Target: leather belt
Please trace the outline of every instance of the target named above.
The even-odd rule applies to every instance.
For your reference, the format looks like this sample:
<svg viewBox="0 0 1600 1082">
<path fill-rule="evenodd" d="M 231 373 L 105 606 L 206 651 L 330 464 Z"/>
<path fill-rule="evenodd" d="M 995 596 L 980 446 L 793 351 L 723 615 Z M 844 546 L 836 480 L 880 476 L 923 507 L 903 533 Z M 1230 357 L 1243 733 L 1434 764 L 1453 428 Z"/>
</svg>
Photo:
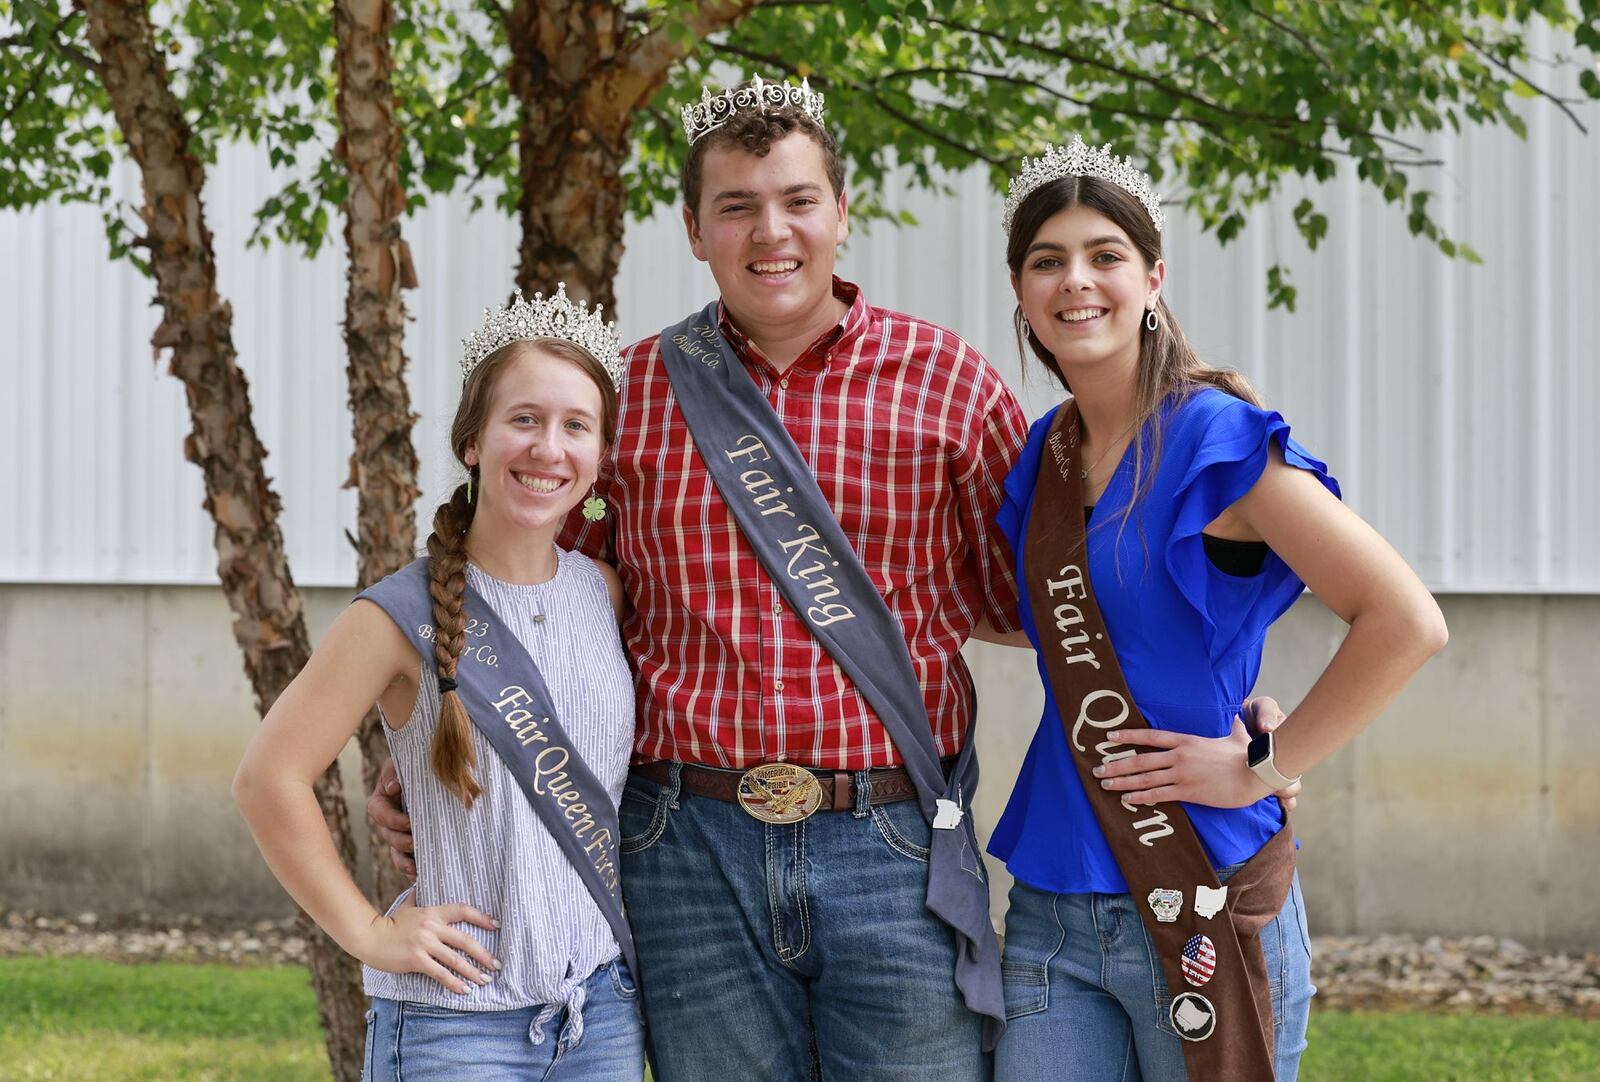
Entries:
<svg viewBox="0 0 1600 1082">
<path fill-rule="evenodd" d="M 746 774 L 745 770 L 716 768 L 687 763 L 682 765 L 681 788 L 689 793 L 739 804 L 740 785 Z M 878 805 L 913 799 L 917 796 L 915 784 L 902 767 L 872 769 L 868 772 L 869 804 Z M 854 810 L 857 798 L 854 772 L 810 769 L 822 789 L 821 810 Z M 670 783 L 672 761 L 662 760 L 633 767 L 631 773 L 662 785 Z M 946 771 L 955 759 L 945 760 Z"/>
</svg>

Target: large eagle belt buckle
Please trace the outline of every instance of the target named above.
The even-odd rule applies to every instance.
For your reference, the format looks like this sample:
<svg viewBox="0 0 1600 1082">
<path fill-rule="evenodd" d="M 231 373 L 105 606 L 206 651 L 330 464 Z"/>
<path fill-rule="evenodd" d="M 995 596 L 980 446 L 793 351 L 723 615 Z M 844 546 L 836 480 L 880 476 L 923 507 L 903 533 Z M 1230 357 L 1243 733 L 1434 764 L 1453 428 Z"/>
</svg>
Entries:
<svg viewBox="0 0 1600 1082">
<path fill-rule="evenodd" d="M 745 772 L 740 779 L 737 794 L 739 803 L 748 814 L 763 822 L 782 825 L 800 822 L 820 808 L 823 793 L 818 778 L 808 770 L 791 764 L 778 762 L 758 765 Z"/>
</svg>

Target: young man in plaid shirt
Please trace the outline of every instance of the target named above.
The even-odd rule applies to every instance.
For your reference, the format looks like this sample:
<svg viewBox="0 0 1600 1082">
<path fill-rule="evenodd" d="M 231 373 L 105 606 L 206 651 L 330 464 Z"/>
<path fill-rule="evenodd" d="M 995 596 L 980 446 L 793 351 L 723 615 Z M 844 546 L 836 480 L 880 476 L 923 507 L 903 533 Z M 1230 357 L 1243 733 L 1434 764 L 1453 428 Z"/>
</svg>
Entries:
<svg viewBox="0 0 1600 1082">
<path fill-rule="evenodd" d="M 741 533 L 694 447 L 654 337 L 630 347 L 617 446 L 600 490 L 615 515 L 569 535 L 577 549 L 616 561 L 634 608 L 623 630 L 639 674 L 640 721 L 634 770 L 621 805 L 624 880 L 658 1076 L 664 1082 L 733 1078 L 806 1081 L 816 1060 L 825 1079 L 986 1079 L 980 1017 L 967 1009 L 953 981 L 954 936 L 925 906 L 930 831 L 889 734 L 868 702 L 793 611 Z M 1027 426 L 1015 398 L 985 359 L 948 329 L 871 306 L 858 287 L 832 276 L 848 223 L 842 168 L 831 136 L 804 108 L 736 109 L 726 123 L 695 138 L 684 172 L 685 224 L 693 255 L 709 264 L 720 290 L 719 328 L 803 455 L 859 560 L 904 631 L 939 755 L 955 756 L 967 731 L 974 690 L 958 651 L 980 619 L 1012 629 L 1016 594 L 993 516 Z M 765 764 L 804 766 L 824 783 L 820 810 L 799 822 L 763 822 L 733 798 L 745 771 Z"/>
</svg>

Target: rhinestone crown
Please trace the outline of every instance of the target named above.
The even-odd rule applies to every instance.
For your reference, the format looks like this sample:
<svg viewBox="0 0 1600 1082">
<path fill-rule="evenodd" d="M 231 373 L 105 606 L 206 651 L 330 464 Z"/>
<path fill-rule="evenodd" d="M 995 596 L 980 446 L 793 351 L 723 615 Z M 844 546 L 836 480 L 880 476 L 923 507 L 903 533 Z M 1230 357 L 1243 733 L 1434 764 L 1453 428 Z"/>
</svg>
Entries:
<svg viewBox="0 0 1600 1082">
<path fill-rule="evenodd" d="M 1131 158 L 1119 158 L 1111 154 L 1109 142 L 1098 149 L 1088 147 L 1078 135 L 1074 135 L 1071 143 L 1064 146 L 1047 146 L 1043 154 L 1034 159 L 1024 159 L 1019 173 L 1011 179 L 1002 219 L 1003 230 L 1009 236 L 1016 210 L 1027 196 L 1043 185 L 1066 176 L 1093 177 L 1114 183 L 1139 200 L 1149 215 L 1158 233 L 1164 229 L 1164 215 L 1159 198 L 1148 175 L 1134 165 Z"/>
<path fill-rule="evenodd" d="M 800 109 L 821 126 L 823 120 L 825 96 L 811 90 L 805 77 L 797 87 L 785 82 L 768 82 L 757 75 L 745 83 L 716 95 L 703 87 L 700 102 L 682 106 L 681 113 L 684 130 L 691 145 L 710 132 L 725 124 L 740 110 L 755 109 L 763 113 L 790 107 Z"/>
<path fill-rule="evenodd" d="M 551 297 L 536 292 L 531 301 L 525 300 L 519 288 L 511 303 L 499 309 L 486 308 L 483 325 L 472 335 L 463 339 L 462 371 L 464 379 L 489 355 L 510 343 L 541 338 L 552 338 L 568 341 L 588 351 L 603 367 L 615 385 L 620 385 L 622 372 L 618 335 L 614 322 L 602 321 L 602 306 L 596 305 L 592 312 L 582 300 L 575 304 L 566 296 L 564 281 Z"/>
</svg>

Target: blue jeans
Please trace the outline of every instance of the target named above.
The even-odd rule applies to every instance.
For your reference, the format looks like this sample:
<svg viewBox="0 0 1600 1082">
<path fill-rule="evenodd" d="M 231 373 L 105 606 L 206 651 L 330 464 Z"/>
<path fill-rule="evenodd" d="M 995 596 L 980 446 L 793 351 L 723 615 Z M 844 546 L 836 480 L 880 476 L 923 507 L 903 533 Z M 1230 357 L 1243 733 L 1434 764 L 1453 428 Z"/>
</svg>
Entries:
<svg viewBox="0 0 1600 1082">
<path fill-rule="evenodd" d="M 841 811 L 821 810 L 802 822 L 779 826 L 758 822 L 737 804 L 686 793 L 636 777 L 630 777 L 620 805 L 624 893 L 639 960 L 656 1082 L 806 1082 L 817 1077 L 833 1082 L 983 1082 L 989 1078 L 988 1058 L 981 1051 L 981 1019 L 967 1010 L 953 982 L 954 934 L 925 909 L 927 847 L 931 832 L 914 800 Z"/>
<path fill-rule="evenodd" d="M 1017 881 L 1010 894 L 1003 964 L 1008 1025 L 995 1056 L 998 1082 L 1182 1082 L 1187 1078 L 1181 1041 L 1169 1019 L 1170 996 L 1140 913 L 1128 894 L 1058 894 L 1039 890 Z M 1263 928 L 1260 937 L 1268 971 L 1274 1022 L 1275 1075 L 1279 1082 L 1294 1082 L 1304 1048 L 1311 996 L 1310 945 L 1297 874 L 1282 912 Z M 1236 867 L 1218 873 L 1224 880 Z"/>
<path fill-rule="evenodd" d="M 470 1078 L 478 1082 L 641 1082 L 644 1063 L 644 1030 L 636 988 L 624 962 L 620 959 L 597 969 L 585 984 L 586 1002 L 582 1010 L 583 1035 L 576 1045 L 558 1054 L 559 1037 L 567 1016 L 563 1011 L 543 1027 L 544 1042 L 534 1045 L 529 1030 L 541 1009 L 539 1005 L 508 1011 L 459 1011 L 411 1002 L 374 998 L 368 1016 L 363 1082 L 426 1082 Z"/>
</svg>

